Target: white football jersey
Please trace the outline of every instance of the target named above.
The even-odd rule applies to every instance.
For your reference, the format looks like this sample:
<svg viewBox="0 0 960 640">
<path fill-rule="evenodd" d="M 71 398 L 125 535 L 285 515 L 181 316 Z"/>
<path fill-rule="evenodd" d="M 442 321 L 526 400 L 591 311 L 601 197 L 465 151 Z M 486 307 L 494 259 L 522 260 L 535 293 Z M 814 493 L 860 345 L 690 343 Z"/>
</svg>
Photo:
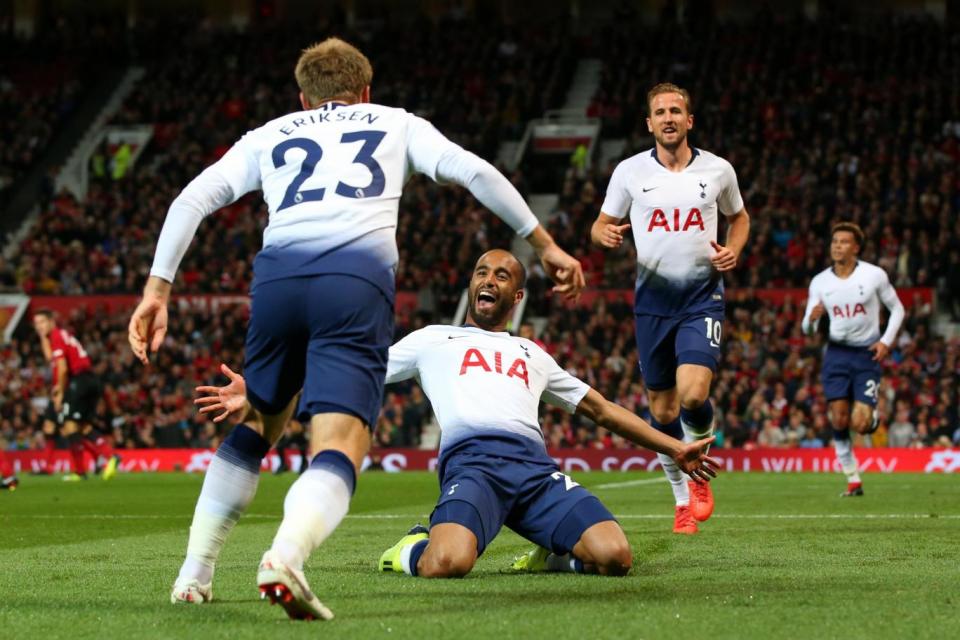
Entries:
<svg viewBox="0 0 960 640">
<path fill-rule="evenodd" d="M 829 337 L 830 341 L 853 347 L 868 347 L 879 339 L 888 346 L 892 345 L 904 317 L 904 309 L 885 271 L 879 267 L 859 260 L 854 270 L 847 278 L 838 278 L 832 267 L 817 274 L 810 283 L 807 304 L 802 326 L 805 333 L 813 333 L 817 327 L 810 320 L 812 309 L 821 302 L 829 319 Z M 880 331 L 880 306 L 881 302 L 891 312 L 886 330 L 882 337 Z"/>
<path fill-rule="evenodd" d="M 465 186 L 483 203 L 525 237 L 539 224 L 522 198 L 499 171 L 440 134 L 429 122 L 404 110 L 370 103 L 346 104 L 332 102 L 315 109 L 287 114 L 245 134 L 225 155 L 189 184 L 172 204 L 159 241 L 151 274 L 172 282 L 179 263 L 202 218 L 251 191 L 262 190 L 269 210 L 269 222 L 264 233 L 263 246 L 254 263 L 255 282 L 325 273 L 344 273 L 368 279 L 392 297 L 398 253 L 395 236 L 401 190 L 412 172 L 422 173 L 436 181 L 448 181 Z"/>
<path fill-rule="evenodd" d="M 589 390 L 589 386 L 565 371 L 544 351 L 533 342 L 504 332 L 489 332 L 475 327 L 432 325 L 411 333 L 390 348 L 386 384 L 417 377 L 433 408 L 441 429 L 440 451 L 475 434 L 506 433 L 519 435 L 543 445 L 543 437 L 538 418 L 538 408 L 541 400 L 572 413 Z"/>
<path fill-rule="evenodd" d="M 722 279 L 709 260 L 714 252 L 709 242 L 717 240 L 718 212 L 728 216 L 738 214 L 744 207 L 733 167 L 725 160 L 707 151 L 695 149 L 689 165 L 681 172 L 671 172 L 658 161 L 655 148 L 635 155 L 620 162 L 611 177 L 601 212 L 622 220 L 628 213 L 637 253 L 638 267 L 635 309 L 641 313 L 669 316 L 684 311 L 694 311 L 722 300 Z"/>
</svg>

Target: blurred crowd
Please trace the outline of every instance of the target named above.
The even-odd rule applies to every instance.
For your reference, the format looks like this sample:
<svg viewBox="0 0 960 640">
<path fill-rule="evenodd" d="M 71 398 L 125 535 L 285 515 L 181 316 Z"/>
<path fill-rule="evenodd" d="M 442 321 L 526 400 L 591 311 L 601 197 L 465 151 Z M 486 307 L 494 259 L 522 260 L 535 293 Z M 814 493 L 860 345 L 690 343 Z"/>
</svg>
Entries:
<svg viewBox="0 0 960 640">
<path fill-rule="evenodd" d="M 563 25 L 545 22 L 519 32 L 498 23 L 484 24 L 453 14 L 442 21 L 347 30 L 334 15 L 326 25 L 281 28 L 268 22 L 240 33 L 199 22 L 177 26 L 176 56 L 169 55 L 171 25 L 141 24 L 127 53 L 148 71 L 115 119 L 118 124 L 153 123 L 156 135 L 127 175 L 95 178 L 82 202 L 67 193 L 49 194 L 37 223 L 9 261 L 0 260 L 0 283 L 33 294 L 138 293 L 145 281 L 166 209 L 182 187 L 250 128 L 298 107 L 292 69 L 300 49 L 322 34 L 338 33 L 368 52 L 374 67 L 373 100 L 427 116 L 444 134 L 491 160 L 501 141 L 519 139 L 527 120 L 562 104 L 577 56 L 596 55 L 604 60 L 603 77 L 588 112 L 603 119 L 603 136 L 626 139 L 621 158 L 653 146 L 644 122 L 646 89 L 667 78 L 691 90 L 696 120 L 690 141 L 732 161 L 753 223 L 741 266 L 730 275 L 723 358 L 713 393 L 723 446 L 821 446 L 831 439 L 819 374 L 823 337 L 800 335 L 798 300 L 772 306 L 752 294 L 753 287 L 803 287 L 826 265 L 829 226 L 839 219 L 858 221 L 868 238 L 860 256 L 885 268 L 896 287 L 937 287 L 939 304 L 960 320 L 960 175 L 960 54 L 955 33 L 922 18 L 854 26 L 828 15 L 818 22 L 775 20 L 761 12 L 752 23 L 713 25 L 707 20 L 672 29 L 645 29 L 639 39 L 636 18 L 627 9 L 592 39 L 573 39 Z M 134 363 L 126 345 L 126 312 L 82 311 L 61 319 L 84 343 L 106 388 L 96 421 L 123 446 L 215 446 L 224 428 L 197 416 L 190 401 L 195 384 L 216 382 L 218 363 L 241 364 L 246 307 L 178 308 L 167 343 L 149 369 Z M 398 289 L 417 292 L 416 313 L 403 319 L 397 335 L 452 314 L 476 256 L 491 247 L 509 247 L 513 232 L 464 192 L 415 176 L 403 191 L 397 233 L 401 252 Z M 895 350 L 885 364 L 875 445 L 916 446 L 959 443 L 960 343 L 933 336 L 930 305 L 912 302 Z M 623 405 L 643 415 L 645 396 L 634 347 L 632 311 L 626 301 L 571 309 L 545 294 L 549 286 L 538 264 L 531 264 L 527 315 L 545 318 L 538 340 L 569 370 Z M 178 273 L 178 293 L 246 293 L 267 217 L 260 195 L 251 193 L 203 224 Z M 592 287 L 630 289 L 636 272 L 631 240 L 617 252 L 603 252 L 589 245 L 589 233 L 615 162 L 571 168 L 557 185 L 559 200 L 548 225 L 558 242 L 581 259 Z M 0 352 L 0 438 L 8 447 L 33 448 L 50 386 L 49 371 L 27 322 Z M 0 113 L 29 103 L 38 123 L 5 132 L 0 154 L 0 177 L 23 171 L 77 95 L 77 86 L 60 83 L 34 96 L 0 76 Z M 429 404 L 413 382 L 388 389 L 375 437 L 384 446 L 417 446 L 430 416 Z M 575 417 L 546 409 L 543 429 L 551 446 L 627 446 Z M 526 195 L 525 177 L 519 170 L 507 176 Z"/>
<path fill-rule="evenodd" d="M 625 137 L 627 156 L 654 146 L 646 125 L 646 91 L 656 83 L 668 79 L 691 91 L 695 119 L 690 142 L 724 157 L 733 164 L 753 224 L 741 267 L 728 278 L 729 286 L 771 287 L 806 286 L 811 277 L 826 266 L 828 234 L 833 220 L 858 222 L 867 237 L 860 256 L 887 269 L 895 286 L 936 286 L 944 306 L 960 321 L 960 228 L 954 223 L 960 211 L 960 99 L 960 51 L 956 34 L 949 26 L 925 18 L 885 19 L 852 23 L 828 12 L 818 21 L 776 19 L 762 11 L 750 22 L 711 28 L 708 20 L 692 20 L 685 29 L 654 29 L 637 39 L 635 17 L 623 14 L 597 37 L 604 62 L 601 84 L 588 111 L 603 120 L 604 137 Z M 571 169 L 560 187 L 561 200 L 552 230 L 570 246 L 579 247 L 595 276 L 593 282 L 624 288 L 633 278 L 631 255 L 605 255 L 589 247 L 589 226 L 599 210 L 613 163 L 586 174 Z"/>
<path fill-rule="evenodd" d="M 135 292 L 141 287 L 151 262 L 155 241 L 170 203 L 184 186 L 248 130 L 280 115 L 300 109 L 292 71 L 300 49 L 318 38 L 316 28 L 253 27 L 242 33 L 200 25 L 178 37 L 176 56 L 141 53 L 147 73 L 114 120 L 121 124 L 153 124 L 156 133 L 136 165 L 121 179 L 94 180 L 86 197 L 80 202 L 66 192 L 53 195 L 35 227 L 19 247 L 13 278 L 26 293 L 77 294 Z M 498 25 L 482 30 L 472 21 L 446 21 L 345 32 L 334 24 L 329 32 L 340 33 L 369 53 L 374 69 L 373 100 L 427 117 L 448 137 L 487 158 L 495 157 L 500 139 L 520 137 L 527 120 L 558 103 L 571 53 L 563 30 L 546 23 L 524 31 L 522 42 L 508 28 Z M 179 274 L 178 291 L 245 292 L 250 284 L 250 258 L 259 250 L 267 215 L 260 194 L 252 194 L 220 212 L 202 226 Z M 407 188 L 400 214 L 401 246 L 431 249 L 443 264 L 456 264 L 465 242 L 472 248 L 508 243 L 511 236 L 460 189 L 440 189 L 419 178 Z M 432 294 L 442 296 L 444 285 L 423 270 L 422 259 L 401 261 L 400 286 L 438 288 Z M 408 235 L 417 245 L 404 241 Z"/>
</svg>

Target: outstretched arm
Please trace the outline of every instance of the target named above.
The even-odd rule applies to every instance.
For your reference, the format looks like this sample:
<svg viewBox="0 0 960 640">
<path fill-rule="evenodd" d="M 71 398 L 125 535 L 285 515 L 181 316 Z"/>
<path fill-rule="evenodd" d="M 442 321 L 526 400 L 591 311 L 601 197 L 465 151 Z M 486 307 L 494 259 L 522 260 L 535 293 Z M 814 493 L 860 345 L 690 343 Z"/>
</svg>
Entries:
<svg viewBox="0 0 960 640">
<path fill-rule="evenodd" d="M 220 364 L 220 371 L 231 380 L 227 385 L 221 387 L 209 386 L 199 386 L 194 389 L 199 396 L 194 400 L 195 405 L 200 406 L 199 413 L 206 414 L 221 411 L 219 415 L 213 416 L 213 422 L 220 422 L 232 416 L 237 420 L 247 414 L 252 408 L 246 399 L 246 390 L 244 377 L 233 371 L 226 364 Z"/>
<path fill-rule="evenodd" d="M 693 478 L 703 481 L 709 481 L 711 477 L 715 477 L 720 465 L 719 461 L 706 455 L 706 449 L 714 441 L 714 437 L 707 438 L 690 443 L 684 443 L 655 429 L 646 422 L 631 412 L 609 401 L 598 392 L 591 388 L 577 407 L 576 413 L 586 416 L 599 425 L 641 446 L 669 456 L 674 459 L 680 468 Z"/>
<path fill-rule="evenodd" d="M 541 260 L 547 274 L 557 285 L 554 290 L 568 298 L 576 298 L 586 284 L 580 263 L 558 246 L 547 231 L 542 227 L 522 196 L 506 177 L 493 165 L 449 140 L 424 119 L 412 116 L 408 130 L 408 158 L 411 168 L 426 175 L 439 182 L 448 182 L 465 187 L 482 204 L 514 229 L 517 234 L 526 239 Z"/>
<path fill-rule="evenodd" d="M 153 264 L 141 301 L 136 308 L 128 326 L 128 340 L 135 356 L 144 364 L 148 364 L 148 351 L 157 352 L 167 331 L 167 307 L 173 282 L 180 263 L 201 222 L 204 218 L 248 192 L 259 188 L 259 172 L 242 139 L 220 159 L 188 184 L 170 206 L 158 241 Z"/>
<path fill-rule="evenodd" d="M 457 147 L 451 149 L 441 157 L 436 169 L 437 178 L 464 186 L 485 206 L 506 222 L 530 244 L 540 259 L 548 276 L 558 284 L 553 290 L 569 298 L 576 298 L 585 285 L 585 280 L 580 263 L 558 246 L 544 227 L 540 224 L 519 192 L 494 166 L 472 153 Z"/>
</svg>

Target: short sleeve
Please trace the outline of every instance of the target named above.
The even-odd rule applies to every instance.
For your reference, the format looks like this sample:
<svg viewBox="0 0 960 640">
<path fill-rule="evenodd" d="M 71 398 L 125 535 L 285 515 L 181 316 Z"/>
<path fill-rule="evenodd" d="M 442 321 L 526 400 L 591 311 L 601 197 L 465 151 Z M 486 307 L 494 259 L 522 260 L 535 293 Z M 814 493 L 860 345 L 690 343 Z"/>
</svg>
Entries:
<svg viewBox="0 0 960 640">
<path fill-rule="evenodd" d="M 744 202 L 740 192 L 737 177 L 735 171 L 729 162 L 724 162 L 725 166 L 723 174 L 723 186 L 718 197 L 718 205 L 721 213 L 727 216 L 732 216 L 737 214 L 744 209 Z"/>
<path fill-rule="evenodd" d="M 65 358 L 65 343 L 59 329 L 51 331 L 49 335 L 50 337 L 51 355 L 54 360 Z"/>
<path fill-rule="evenodd" d="M 587 384 L 565 371 L 547 354 L 538 348 L 540 359 L 544 364 L 547 372 L 547 384 L 541 399 L 548 404 L 558 407 L 569 413 L 574 413 L 576 409 L 590 388 Z"/>
<path fill-rule="evenodd" d="M 423 341 L 423 329 L 411 333 L 390 347 L 389 351 L 386 378 L 386 384 L 398 382 L 414 377 L 418 374 L 419 368 L 418 353 L 420 352 Z"/>
<path fill-rule="evenodd" d="M 626 170 L 624 163 L 620 163 L 615 169 L 610 179 L 603 204 L 601 208 L 601 213 L 620 219 L 624 218 L 628 213 L 632 204 L 632 199 L 627 188 Z"/>
</svg>

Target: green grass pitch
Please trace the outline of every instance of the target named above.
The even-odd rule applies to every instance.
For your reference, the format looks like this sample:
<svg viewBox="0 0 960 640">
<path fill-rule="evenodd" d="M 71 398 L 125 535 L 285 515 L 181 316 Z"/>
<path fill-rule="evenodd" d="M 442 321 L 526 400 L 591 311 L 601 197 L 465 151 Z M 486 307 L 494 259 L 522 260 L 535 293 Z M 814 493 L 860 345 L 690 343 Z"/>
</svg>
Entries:
<svg viewBox="0 0 960 640">
<path fill-rule="evenodd" d="M 893 474 L 865 476 L 865 498 L 839 499 L 844 483 L 841 475 L 728 473 L 716 480 L 717 512 L 696 537 L 671 535 L 672 514 L 670 489 L 657 473 L 575 474 L 574 478 L 591 489 L 619 516 L 634 549 L 635 567 L 626 579 L 561 574 L 502 575 L 513 556 L 529 548 L 525 541 L 505 529 L 465 580 L 431 581 L 375 572 L 378 555 L 417 521 L 425 522 L 438 492 L 434 475 L 367 473 L 361 479 L 349 518 L 311 560 L 306 572 L 316 593 L 338 616 L 330 623 L 288 622 L 281 609 L 259 601 L 254 582 L 256 566 L 277 528 L 283 497 L 294 476 L 263 476 L 256 500 L 228 541 L 215 576 L 213 604 L 175 607 L 168 602 L 169 590 L 185 549 L 187 530 L 202 476 L 181 474 L 125 475 L 113 481 L 66 484 L 55 478 L 24 477 L 19 491 L 0 495 L 0 638 L 284 638 L 513 638 L 869 638 L 960 638 L 960 478 L 948 475 Z"/>
</svg>

